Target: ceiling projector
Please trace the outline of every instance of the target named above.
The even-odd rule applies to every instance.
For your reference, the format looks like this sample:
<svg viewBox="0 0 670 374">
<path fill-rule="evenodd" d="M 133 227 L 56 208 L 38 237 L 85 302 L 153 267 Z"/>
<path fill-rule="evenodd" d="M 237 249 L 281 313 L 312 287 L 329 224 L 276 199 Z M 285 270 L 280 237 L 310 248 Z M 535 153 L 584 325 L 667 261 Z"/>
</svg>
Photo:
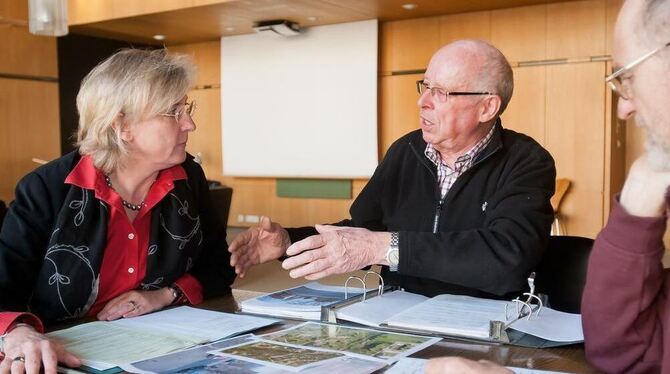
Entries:
<svg viewBox="0 0 670 374">
<path fill-rule="evenodd" d="M 277 34 L 283 36 L 294 36 L 300 34 L 300 27 L 297 23 L 286 20 L 272 20 L 268 21 L 262 21 L 258 22 L 254 25 L 253 30 L 258 33 L 270 33 Z"/>
</svg>

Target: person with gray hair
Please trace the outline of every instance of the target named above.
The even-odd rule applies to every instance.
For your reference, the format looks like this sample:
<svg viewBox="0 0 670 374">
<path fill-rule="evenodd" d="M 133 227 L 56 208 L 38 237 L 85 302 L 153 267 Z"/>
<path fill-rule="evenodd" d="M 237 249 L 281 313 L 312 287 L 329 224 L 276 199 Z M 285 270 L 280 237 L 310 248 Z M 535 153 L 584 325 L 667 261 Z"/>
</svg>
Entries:
<svg viewBox="0 0 670 374">
<path fill-rule="evenodd" d="M 670 0 L 627 0 L 620 11 L 615 27 L 613 51 L 614 73 L 606 78 L 609 85 L 618 95 L 617 117 L 624 120 L 634 116 L 636 124 L 646 130 L 646 152 L 632 164 L 621 194 L 615 200 L 606 226 L 597 237 L 590 257 L 581 308 L 584 332 L 586 357 L 596 368 L 607 373 L 670 373 L 670 272 L 663 267 L 664 245 L 670 201 L 670 115 L 667 106 L 670 95 Z"/>
<path fill-rule="evenodd" d="M 103 321 L 134 317 L 177 304 L 197 304 L 207 297 L 228 293 L 235 276 L 226 247 L 225 230 L 209 201 L 208 184 L 201 168 L 185 150 L 189 133 L 196 129 L 192 118 L 196 103 L 188 101 L 187 94 L 195 82 L 195 67 L 189 58 L 159 50 L 126 49 L 116 53 L 93 69 L 84 79 L 77 97 L 79 120 L 77 150 L 36 169 L 21 180 L 0 232 L 0 351 L 5 358 L 0 365 L 0 372 L 38 372 L 41 366 L 46 373 L 55 373 L 57 362 L 76 367 L 81 361 L 42 334 L 45 324 L 83 317 L 95 317 Z"/>
<path fill-rule="evenodd" d="M 351 218 L 332 225 L 286 229 L 264 217 L 259 225 L 239 235 L 230 245 L 231 263 L 241 277 L 251 266 L 286 255 L 291 256 L 282 263 L 293 278 L 304 277 L 310 280 L 360 269 L 373 264 L 383 265 L 382 274 L 386 284 L 402 287 L 407 291 L 431 296 L 447 293 L 493 298 L 507 298 L 524 290 L 527 277 L 538 263 L 548 242 L 553 214 L 549 199 L 554 194 L 555 176 L 554 161 L 547 151 L 529 137 L 503 128 L 500 117 L 512 97 L 513 75 L 511 67 L 501 52 L 486 42 L 474 40 L 463 40 L 444 46 L 434 54 L 422 79 L 417 82 L 420 129 L 408 133 L 393 144 L 367 184 L 350 207 Z"/>
</svg>

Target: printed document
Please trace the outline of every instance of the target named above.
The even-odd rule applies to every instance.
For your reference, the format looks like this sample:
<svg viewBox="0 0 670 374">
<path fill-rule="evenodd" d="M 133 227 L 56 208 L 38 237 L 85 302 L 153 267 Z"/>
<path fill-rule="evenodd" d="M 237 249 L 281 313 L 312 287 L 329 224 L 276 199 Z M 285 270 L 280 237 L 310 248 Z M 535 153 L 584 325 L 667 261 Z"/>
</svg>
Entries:
<svg viewBox="0 0 670 374">
<path fill-rule="evenodd" d="M 217 340 L 273 324 L 279 321 L 272 319 L 209 311 L 183 306 L 177 308 L 165 310 L 142 316 L 109 322 L 100 321 L 80 325 L 67 329 L 53 332 L 46 335 L 63 343 L 66 348 L 83 360 L 84 365 L 97 369 L 107 369 L 131 362 L 149 358 L 210 341 Z"/>
<path fill-rule="evenodd" d="M 339 309 L 336 312 L 337 318 L 373 327 L 378 327 L 387 320 L 399 313 L 430 298 L 425 296 L 402 291 L 394 291 L 392 292 L 387 292 L 380 296 L 373 297 L 364 301 L 358 302 Z"/>
<path fill-rule="evenodd" d="M 504 306 L 506 302 L 497 300 L 493 300 L 446 294 L 437 296 L 408 309 L 401 313 L 390 318 L 387 322 L 388 326 L 395 327 L 437 332 L 442 334 L 489 339 L 490 321 L 505 321 Z"/>
</svg>

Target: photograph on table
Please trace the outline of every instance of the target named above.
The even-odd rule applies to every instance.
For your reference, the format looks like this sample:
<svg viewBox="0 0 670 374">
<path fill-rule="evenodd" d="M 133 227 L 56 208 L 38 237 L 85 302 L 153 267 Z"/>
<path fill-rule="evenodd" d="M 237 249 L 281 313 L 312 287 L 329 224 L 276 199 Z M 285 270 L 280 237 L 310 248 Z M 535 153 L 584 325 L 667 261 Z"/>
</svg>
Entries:
<svg viewBox="0 0 670 374">
<path fill-rule="evenodd" d="M 321 364 L 326 361 L 342 357 L 345 355 L 341 353 L 320 350 L 316 350 L 305 347 L 298 347 L 280 344 L 264 341 L 257 341 L 247 343 L 210 352 L 210 353 L 236 358 L 254 363 L 258 363 L 292 371 L 298 371 Z"/>
<path fill-rule="evenodd" d="M 307 322 L 291 328 L 261 336 L 261 339 L 299 346 L 318 348 L 350 353 L 387 361 L 393 361 L 423 349 L 437 342 L 440 338 L 381 331 L 369 329 Z"/>
</svg>

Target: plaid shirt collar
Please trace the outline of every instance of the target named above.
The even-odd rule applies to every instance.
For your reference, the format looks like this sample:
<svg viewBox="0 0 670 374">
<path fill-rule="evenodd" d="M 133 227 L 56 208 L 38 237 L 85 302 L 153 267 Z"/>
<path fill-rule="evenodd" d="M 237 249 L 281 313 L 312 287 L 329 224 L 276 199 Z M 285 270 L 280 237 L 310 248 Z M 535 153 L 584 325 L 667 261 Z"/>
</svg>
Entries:
<svg viewBox="0 0 670 374">
<path fill-rule="evenodd" d="M 487 146 L 491 139 L 496 126 L 494 125 L 487 134 L 487 135 L 478 142 L 469 150 L 464 154 L 457 158 L 454 164 L 454 169 L 451 168 L 446 164 L 442 162 L 441 156 L 432 144 L 427 144 L 424 154 L 433 164 L 439 167 L 442 166 L 453 172 L 462 173 L 470 167 L 473 161 L 483 149 Z"/>
</svg>

